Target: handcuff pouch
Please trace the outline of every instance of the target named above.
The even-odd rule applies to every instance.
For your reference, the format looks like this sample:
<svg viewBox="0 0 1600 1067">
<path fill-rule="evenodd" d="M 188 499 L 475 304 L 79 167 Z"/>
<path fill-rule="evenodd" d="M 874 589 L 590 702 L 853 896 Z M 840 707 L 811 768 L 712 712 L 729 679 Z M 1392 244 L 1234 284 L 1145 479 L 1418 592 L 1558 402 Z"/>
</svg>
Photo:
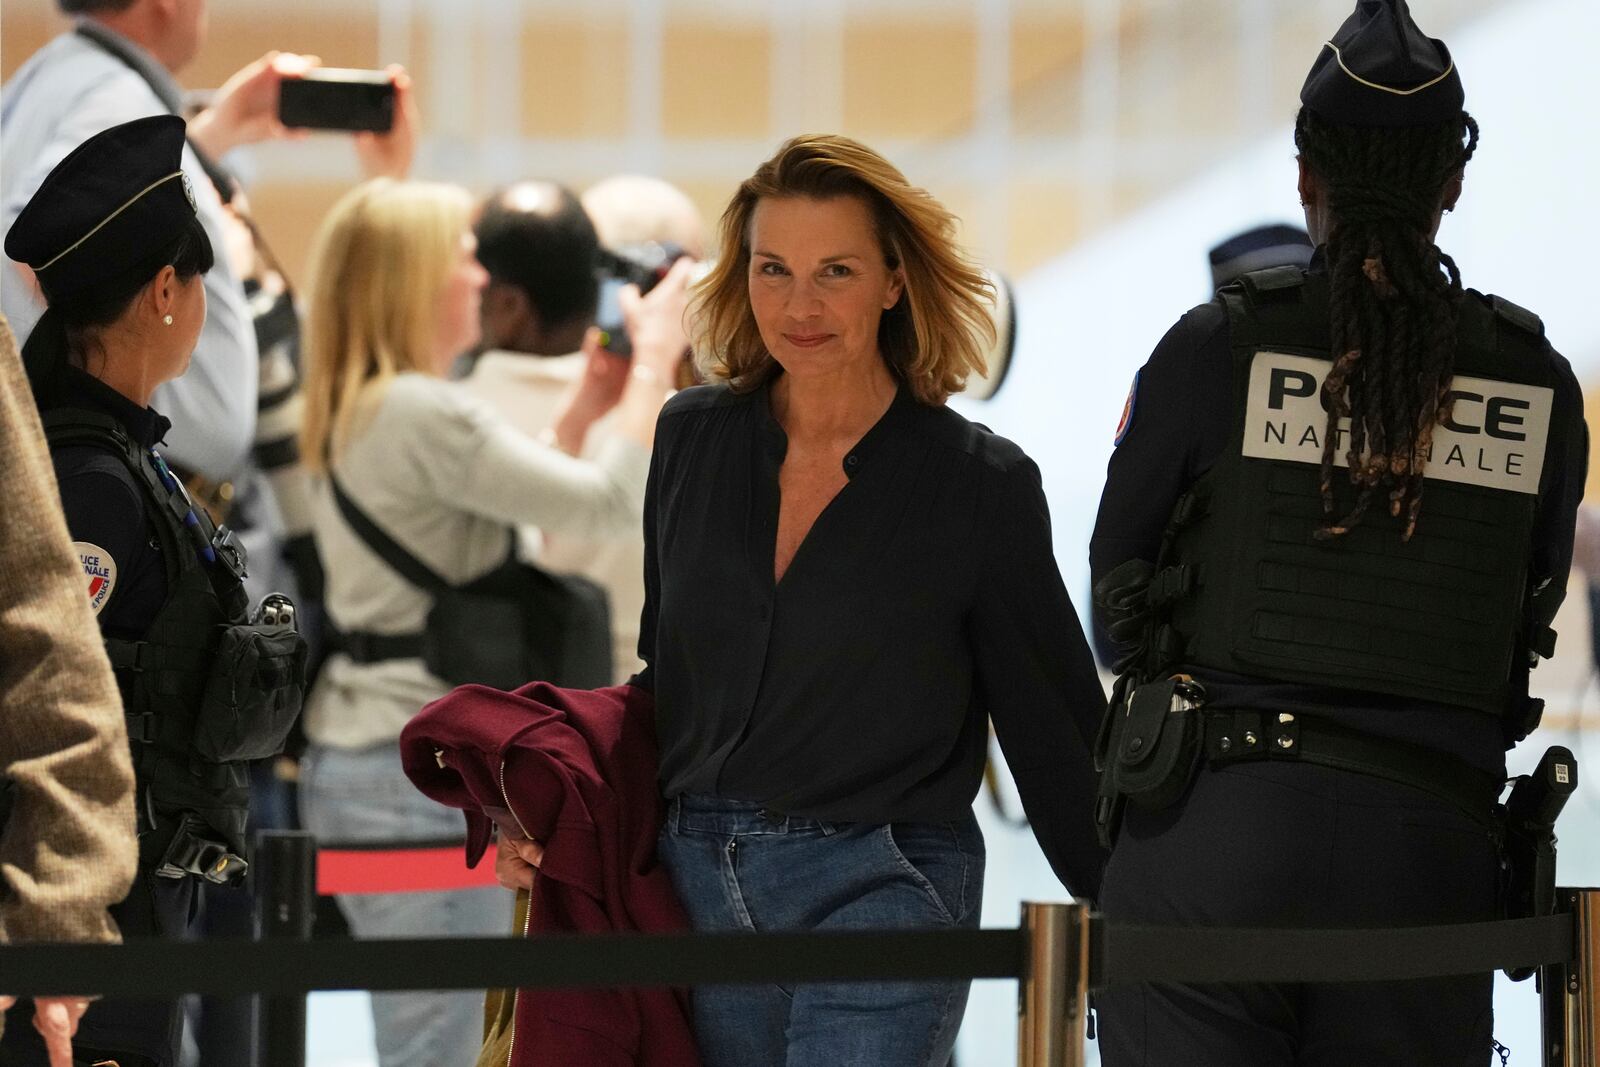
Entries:
<svg viewBox="0 0 1600 1067">
<path fill-rule="evenodd" d="M 1184 678 L 1171 678 L 1139 685 L 1128 700 L 1126 719 L 1117 737 L 1114 770 L 1118 792 L 1142 808 L 1155 811 L 1174 803 L 1185 792 L 1198 764 L 1201 748 L 1198 686 Z"/>
</svg>

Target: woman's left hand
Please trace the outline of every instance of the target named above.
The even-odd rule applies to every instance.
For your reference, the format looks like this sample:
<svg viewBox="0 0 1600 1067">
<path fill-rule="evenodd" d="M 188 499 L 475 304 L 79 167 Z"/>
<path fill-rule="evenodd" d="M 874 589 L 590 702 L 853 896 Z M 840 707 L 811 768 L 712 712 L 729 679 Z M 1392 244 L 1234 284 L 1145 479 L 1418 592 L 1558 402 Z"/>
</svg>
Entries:
<svg viewBox="0 0 1600 1067">
<path fill-rule="evenodd" d="M 541 864 L 544 854 L 544 846 L 527 838 L 508 834 L 502 830 L 499 841 L 495 865 L 497 879 L 502 886 L 511 890 L 524 889 L 531 890 L 536 870 Z"/>
</svg>

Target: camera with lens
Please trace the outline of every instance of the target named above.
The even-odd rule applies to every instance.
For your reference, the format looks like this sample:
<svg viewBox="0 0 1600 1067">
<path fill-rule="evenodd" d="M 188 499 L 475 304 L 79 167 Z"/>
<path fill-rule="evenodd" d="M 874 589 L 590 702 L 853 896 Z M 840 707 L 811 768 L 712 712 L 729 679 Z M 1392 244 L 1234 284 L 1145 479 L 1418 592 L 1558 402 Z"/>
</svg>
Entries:
<svg viewBox="0 0 1600 1067">
<path fill-rule="evenodd" d="M 621 289 L 628 284 L 635 284 L 642 295 L 651 291 L 666 275 L 676 261 L 688 255 L 685 249 L 674 243 L 641 242 L 619 246 L 615 249 L 600 248 L 597 270 L 600 289 L 597 325 L 603 333 L 602 344 L 609 352 L 622 357 L 632 357 L 632 346 L 625 327 L 618 295 Z"/>
</svg>

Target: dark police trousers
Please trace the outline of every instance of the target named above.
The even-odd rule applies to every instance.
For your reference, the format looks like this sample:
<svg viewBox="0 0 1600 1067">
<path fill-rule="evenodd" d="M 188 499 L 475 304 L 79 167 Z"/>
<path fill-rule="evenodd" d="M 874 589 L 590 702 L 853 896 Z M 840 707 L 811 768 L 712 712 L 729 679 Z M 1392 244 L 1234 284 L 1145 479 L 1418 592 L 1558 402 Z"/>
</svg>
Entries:
<svg viewBox="0 0 1600 1067">
<path fill-rule="evenodd" d="M 121 1067 L 170 1067 L 176 1063 L 182 1023 L 178 1000 L 106 998 L 91 1002 L 73 1042 L 75 1065 L 114 1059 Z M 197 915 L 199 882 L 193 876 L 180 879 L 157 878 L 142 867 L 129 896 L 109 910 L 127 942 L 155 938 L 174 942 L 187 937 Z M 47 1067 L 48 1059 L 43 1043 L 33 1025 L 31 1000 L 20 1000 L 6 1016 L 4 1037 L 0 1041 L 0 1067 Z"/>
<path fill-rule="evenodd" d="M 1273 763 L 1200 770 L 1185 797 L 1167 809 L 1147 813 L 1130 805 L 1105 876 L 1100 906 L 1114 920 L 1157 925 L 1319 927 L 1377 927 L 1481 921 L 1495 918 L 1498 853 L 1487 829 L 1449 803 L 1415 789 L 1368 776 L 1310 765 Z M 1194 987 L 1151 984 L 1112 987 L 1096 995 L 1099 1043 L 1104 1067 L 1376 1067 L 1486 1067 L 1492 1052 L 1492 974 L 1424 981 L 1330 985 L 1268 984 Z"/>
</svg>

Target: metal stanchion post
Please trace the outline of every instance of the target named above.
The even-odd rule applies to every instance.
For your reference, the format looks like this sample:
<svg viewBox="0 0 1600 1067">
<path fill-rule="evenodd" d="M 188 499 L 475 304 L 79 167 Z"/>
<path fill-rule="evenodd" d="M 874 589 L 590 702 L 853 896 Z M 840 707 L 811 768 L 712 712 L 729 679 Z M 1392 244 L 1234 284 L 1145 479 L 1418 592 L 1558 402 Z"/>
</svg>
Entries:
<svg viewBox="0 0 1600 1067">
<path fill-rule="evenodd" d="M 1028 902 L 1022 906 L 1022 925 L 1028 937 L 1026 969 L 1019 986 L 1018 1067 L 1080 1067 L 1084 1063 L 1089 941 L 1089 909 L 1069 904 Z"/>
<path fill-rule="evenodd" d="M 1575 936 L 1576 955 L 1571 963 L 1546 966 L 1539 969 L 1544 1067 L 1600 1067 L 1600 889 L 1561 888 L 1557 890 L 1557 909 L 1572 913 L 1576 925 Z"/>
<path fill-rule="evenodd" d="M 300 831 L 264 831 L 259 835 L 253 874 L 257 879 L 257 906 L 261 939 L 309 939 L 315 908 L 315 878 L 316 848 L 314 835 Z M 306 999 L 304 995 L 263 997 L 259 1017 L 259 1046 L 262 1067 L 306 1067 Z"/>
</svg>

